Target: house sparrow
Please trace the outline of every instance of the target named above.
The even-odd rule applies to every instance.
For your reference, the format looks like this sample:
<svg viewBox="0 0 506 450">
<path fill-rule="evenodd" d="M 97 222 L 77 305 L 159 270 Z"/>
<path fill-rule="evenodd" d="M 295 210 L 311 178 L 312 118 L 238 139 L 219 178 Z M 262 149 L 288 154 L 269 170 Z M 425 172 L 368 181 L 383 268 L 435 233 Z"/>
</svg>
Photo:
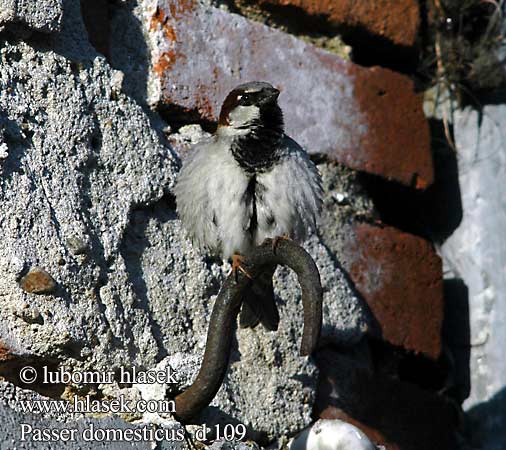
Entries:
<svg viewBox="0 0 506 450">
<path fill-rule="evenodd" d="M 315 229 L 315 224 L 322 202 L 321 178 L 315 166 L 301 147 L 284 133 L 284 125 L 282 112 L 277 102 L 279 91 L 266 82 L 249 82 L 238 86 L 229 93 L 222 106 L 217 131 L 209 140 L 197 144 L 184 163 L 175 187 L 178 214 L 194 245 L 208 252 L 226 259 L 232 258 L 234 268 L 240 267 L 241 257 L 268 238 L 287 237 L 300 242 L 306 238 L 309 229 Z M 241 327 L 256 326 L 260 321 L 268 330 L 277 330 L 279 315 L 274 300 L 272 279 L 276 266 L 266 267 L 261 275 L 250 282 L 250 289 L 246 290 L 240 318 Z"/>
</svg>

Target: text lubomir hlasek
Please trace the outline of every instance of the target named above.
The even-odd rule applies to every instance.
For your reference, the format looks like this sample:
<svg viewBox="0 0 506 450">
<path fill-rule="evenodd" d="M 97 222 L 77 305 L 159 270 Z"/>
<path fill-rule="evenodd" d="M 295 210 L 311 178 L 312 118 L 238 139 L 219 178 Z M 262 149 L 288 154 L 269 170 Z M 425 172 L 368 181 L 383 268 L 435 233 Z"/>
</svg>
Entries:
<svg viewBox="0 0 506 450">
<path fill-rule="evenodd" d="M 163 384 L 177 384 L 176 372 L 169 366 L 162 370 L 156 370 L 152 369 L 146 370 L 140 370 L 135 367 L 127 371 L 124 367 L 120 367 L 118 371 L 70 371 L 63 367 L 51 372 L 45 365 L 43 368 L 43 383 L 58 384 L 67 384 L 71 383 L 78 384 L 111 384 L 115 382 L 123 384 L 152 384 L 156 383 Z"/>
</svg>

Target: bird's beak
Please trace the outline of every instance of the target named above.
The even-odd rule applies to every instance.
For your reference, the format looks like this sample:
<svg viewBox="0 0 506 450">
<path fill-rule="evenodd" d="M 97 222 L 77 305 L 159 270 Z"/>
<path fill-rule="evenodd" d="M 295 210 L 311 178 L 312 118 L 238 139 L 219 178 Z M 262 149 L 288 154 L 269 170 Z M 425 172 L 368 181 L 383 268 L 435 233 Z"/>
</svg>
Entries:
<svg viewBox="0 0 506 450">
<path fill-rule="evenodd" d="M 267 103 L 271 103 L 276 101 L 280 93 L 281 92 L 277 89 L 272 87 L 271 88 L 267 88 L 262 91 L 262 102 L 263 104 Z"/>
</svg>

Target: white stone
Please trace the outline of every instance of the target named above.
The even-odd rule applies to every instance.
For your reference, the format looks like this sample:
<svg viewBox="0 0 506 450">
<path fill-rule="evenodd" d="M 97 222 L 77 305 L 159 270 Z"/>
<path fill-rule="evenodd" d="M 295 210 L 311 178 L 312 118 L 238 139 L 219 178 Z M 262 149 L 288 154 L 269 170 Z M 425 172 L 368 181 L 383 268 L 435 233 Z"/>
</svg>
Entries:
<svg viewBox="0 0 506 450">
<path fill-rule="evenodd" d="M 8 147 L 6 143 L 0 143 L 0 160 L 5 159 L 8 157 Z"/>
<path fill-rule="evenodd" d="M 506 105 L 485 105 L 481 111 L 468 108 L 456 112 L 454 126 L 463 217 L 459 226 L 442 246 L 441 251 L 448 278 L 461 278 L 468 289 L 468 298 L 459 301 L 469 303 L 470 353 L 469 369 L 470 373 L 470 394 L 463 405 L 472 419 L 474 439 L 478 441 L 483 449 L 502 448 L 506 439 L 506 409 L 504 405 L 506 394 L 506 361 L 505 354 L 506 332 L 506 173 Z M 461 348 L 467 343 L 460 343 Z"/>
<path fill-rule="evenodd" d="M 348 423 L 338 420 L 328 420 L 320 419 L 310 427 L 304 431 L 290 443 L 289 450 L 374 450 L 377 449 L 364 433 L 356 427 Z"/>
</svg>

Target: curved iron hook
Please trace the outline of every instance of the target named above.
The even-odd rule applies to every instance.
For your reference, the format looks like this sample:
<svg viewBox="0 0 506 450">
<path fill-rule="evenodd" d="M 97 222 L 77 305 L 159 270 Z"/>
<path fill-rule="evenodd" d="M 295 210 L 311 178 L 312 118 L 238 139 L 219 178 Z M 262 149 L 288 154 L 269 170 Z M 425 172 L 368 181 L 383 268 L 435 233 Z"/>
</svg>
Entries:
<svg viewBox="0 0 506 450">
<path fill-rule="evenodd" d="M 250 280 L 239 271 L 237 280 L 230 274 L 222 286 L 215 302 L 210 320 L 205 351 L 200 370 L 194 382 L 187 390 L 176 396 L 176 418 L 182 422 L 187 422 L 209 405 L 221 386 L 227 369 L 232 339 L 242 299 L 242 292 Z M 308 356 L 315 350 L 321 332 L 322 316 L 322 288 L 318 269 L 312 257 L 300 246 L 293 241 L 284 239 L 276 242 L 274 253 L 272 240 L 268 239 L 261 245 L 257 247 L 245 258 L 244 265 L 253 277 L 257 276 L 265 265 L 270 264 L 285 265 L 296 272 L 301 289 L 304 315 L 304 324 L 300 352 L 301 356 Z"/>
</svg>

